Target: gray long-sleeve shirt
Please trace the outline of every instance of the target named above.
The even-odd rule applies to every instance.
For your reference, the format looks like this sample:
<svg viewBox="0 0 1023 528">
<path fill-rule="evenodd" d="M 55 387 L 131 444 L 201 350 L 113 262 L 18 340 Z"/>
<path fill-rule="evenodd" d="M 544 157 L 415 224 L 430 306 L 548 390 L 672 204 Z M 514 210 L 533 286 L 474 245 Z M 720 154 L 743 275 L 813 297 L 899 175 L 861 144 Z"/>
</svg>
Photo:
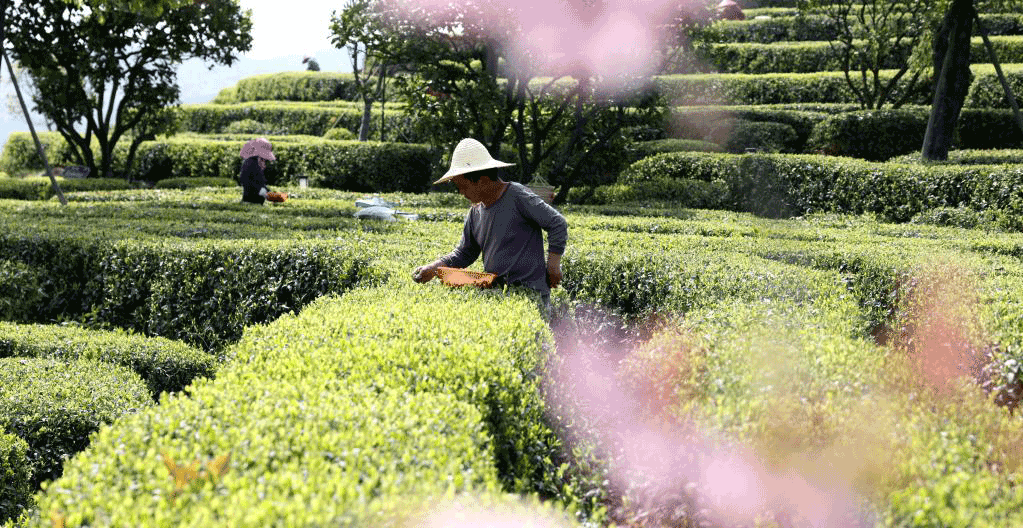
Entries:
<svg viewBox="0 0 1023 528">
<path fill-rule="evenodd" d="M 568 239 L 568 223 L 561 214 L 522 184 L 510 182 L 502 196 L 490 206 L 475 203 L 467 213 L 461 240 L 451 253 L 441 258 L 448 267 L 468 268 L 482 252 L 485 271 L 495 274 L 509 284 L 521 284 L 546 295 L 550 291 L 547 283 L 543 231 L 547 232 L 549 253 L 563 254 Z"/>
</svg>

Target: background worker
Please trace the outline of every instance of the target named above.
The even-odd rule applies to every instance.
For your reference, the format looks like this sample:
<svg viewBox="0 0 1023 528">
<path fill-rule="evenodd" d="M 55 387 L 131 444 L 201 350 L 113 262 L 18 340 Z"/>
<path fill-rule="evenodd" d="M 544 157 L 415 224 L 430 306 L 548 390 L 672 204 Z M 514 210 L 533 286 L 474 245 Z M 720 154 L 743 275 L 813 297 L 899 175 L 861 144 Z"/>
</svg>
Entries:
<svg viewBox="0 0 1023 528">
<path fill-rule="evenodd" d="M 517 285 L 529 288 L 539 293 L 545 308 L 550 308 L 550 288 L 556 287 L 562 281 L 561 258 L 567 244 L 568 223 L 560 213 L 522 184 L 515 182 L 505 182 L 500 176 L 500 169 L 515 165 L 493 159 L 483 144 L 471 138 L 460 141 L 453 152 L 449 169 L 435 184 L 451 181 L 472 204 L 466 216 L 461 239 L 452 252 L 427 265 L 416 268 L 412 278 L 419 283 L 427 282 L 436 276 L 438 267 L 466 268 L 482 254 L 485 271 L 496 274 L 498 284 Z M 545 259 L 543 231 L 547 231 L 548 249 Z"/>
<path fill-rule="evenodd" d="M 249 141 L 242 147 L 240 154 L 243 159 L 239 180 L 243 188 L 242 203 L 264 204 L 269 190 L 266 185 L 265 169 L 267 162 L 276 161 L 270 141 L 264 138 L 257 138 Z"/>
<path fill-rule="evenodd" d="M 740 5 L 733 0 L 723 0 L 717 5 L 717 9 L 720 19 L 727 20 L 745 20 L 746 17 Z"/>
</svg>

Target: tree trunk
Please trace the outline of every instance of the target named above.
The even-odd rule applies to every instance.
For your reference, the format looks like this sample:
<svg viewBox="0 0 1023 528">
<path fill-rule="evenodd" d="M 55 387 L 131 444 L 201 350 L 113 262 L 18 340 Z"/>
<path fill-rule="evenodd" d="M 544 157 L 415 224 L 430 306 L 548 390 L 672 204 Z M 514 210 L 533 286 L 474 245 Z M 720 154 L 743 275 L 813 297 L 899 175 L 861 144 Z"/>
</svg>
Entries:
<svg viewBox="0 0 1023 528">
<path fill-rule="evenodd" d="M 373 100 L 363 95 L 363 100 L 364 104 L 363 113 L 361 120 L 359 134 L 359 141 L 364 142 L 368 140 L 370 123 L 372 118 L 372 108 Z"/>
<path fill-rule="evenodd" d="M 936 35 L 934 44 L 935 92 L 930 116 L 921 152 L 923 160 L 936 161 L 947 160 L 952 145 L 955 128 L 971 82 L 970 59 L 970 40 L 972 35 L 974 14 L 973 0 L 954 0 L 947 13 Z"/>
</svg>

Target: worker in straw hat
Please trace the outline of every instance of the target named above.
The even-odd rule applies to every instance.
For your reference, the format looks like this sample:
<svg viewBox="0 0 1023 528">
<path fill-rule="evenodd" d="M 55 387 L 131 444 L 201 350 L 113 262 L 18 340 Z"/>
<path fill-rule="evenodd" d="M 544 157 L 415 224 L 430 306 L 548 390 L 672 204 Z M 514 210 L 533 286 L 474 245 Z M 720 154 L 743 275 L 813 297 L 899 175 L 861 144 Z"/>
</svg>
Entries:
<svg viewBox="0 0 1023 528">
<path fill-rule="evenodd" d="M 240 154 L 243 159 L 239 181 L 243 188 L 242 202 L 263 205 L 269 192 L 264 172 L 267 162 L 276 160 L 271 142 L 264 138 L 257 138 L 249 141 L 241 148 Z"/>
<path fill-rule="evenodd" d="M 413 279 L 418 282 L 427 282 L 437 276 L 438 267 L 466 268 L 482 254 L 484 270 L 497 275 L 499 283 L 524 286 L 539 293 L 545 307 L 549 307 L 550 290 L 562 281 L 561 258 L 567 244 L 568 226 L 565 217 L 521 183 L 502 181 L 501 169 L 515 165 L 493 159 L 485 146 L 475 139 L 467 138 L 459 142 L 452 153 L 449 170 L 435 184 L 451 181 L 472 204 L 466 216 L 461 239 L 452 252 L 414 271 Z M 548 250 L 545 259 L 543 230 L 547 232 Z"/>
</svg>

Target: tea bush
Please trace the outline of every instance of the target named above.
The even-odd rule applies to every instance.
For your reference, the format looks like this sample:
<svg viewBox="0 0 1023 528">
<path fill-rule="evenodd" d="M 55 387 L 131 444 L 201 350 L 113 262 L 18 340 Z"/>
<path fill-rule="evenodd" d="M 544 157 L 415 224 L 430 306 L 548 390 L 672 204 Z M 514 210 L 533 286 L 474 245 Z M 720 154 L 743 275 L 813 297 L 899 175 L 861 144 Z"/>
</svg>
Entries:
<svg viewBox="0 0 1023 528">
<path fill-rule="evenodd" d="M 698 44 L 696 48 L 699 56 L 721 73 L 767 74 L 772 73 L 809 73 L 827 71 L 844 71 L 845 52 L 842 46 L 823 38 L 818 39 L 763 43 L 759 42 L 721 42 Z M 1023 36 L 991 36 L 990 41 L 1000 62 L 1008 64 L 1023 63 Z M 898 69 L 905 63 L 909 54 L 907 49 L 889 49 L 879 65 L 885 69 Z M 971 42 L 971 57 L 974 64 L 990 63 L 990 56 L 981 37 L 974 37 Z M 864 42 L 854 42 L 854 45 L 862 46 Z"/>
<path fill-rule="evenodd" d="M 155 182 L 154 188 L 163 189 L 185 189 L 209 187 L 226 188 L 234 188 L 239 187 L 239 183 L 233 179 L 223 178 L 209 178 L 200 177 L 196 178 L 169 178 Z"/>
<path fill-rule="evenodd" d="M 27 457 L 28 447 L 24 440 L 15 435 L 0 432 L 0 523 L 4 523 L 15 518 L 32 505 L 32 489 L 30 481 L 31 473 L 30 465 Z"/>
<path fill-rule="evenodd" d="M 27 357 L 57 359 L 66 361 L 80 359 L 101 361 L 129 368 L 144 380 L 154 400 L 158 400 L 161 393 L 181 391 L 197 377 L 213 377 L 217 367 L 216 359 L 211 355 L 182 343 L 159 337 L 147 337 L 122 331 L 108 331 L 91 330 L 71 325 L 16 324 L 0 321 L 0 357 Z"/>
<path fill-rule="evenodd" d="M 5 253 L 31 266 L 49 270 L 41 284 L 42 298 L 35 316 L 37 322 L 70 319 L 134 330 L 140 333 L 182 340 L 210 351 L 237 340 L 245 326 L 273 319 L 284 313 L 296 310 L 323 294 L 343 292 L 363 280 L 373 281 L 374 274 L 361 247 L 331 243 L 298 245 L 276 242 L 246 241 L 192 244 L 188 242 L 106 242 L 85 234 L 30 232 L 22 228 L 0 238 Z"/>
<path fill-rule="evenodd" d="M 352 101 L 356 99 L 357 93 L 353 75 L 343 73 L 302 71 L 304 72 L 285 72 L 251 76 L 239 80 L 236 85 L 223 89 L 215 99 L 216 104 L 267 100 L 278 101 L 324 101 L 341 100 Z"/>
<path fill-rule="evenodd" d="M 531 301 L 523 297 L 414 286 L 359 289 L 340 297 L 324 297 L 297 315 L 288 315 L 268 325 L 249 327 L 243 340 L 230 350 L 231 360 L 213 380 L 192 384 L 189 397 L 169 396 L 159 406 L 124 419 L 99 433 L 88 449 L 70 462 L 63 476 L 40 494 L 38 512 L 28 526 L 43 525 L 51 514 L 61 515 L 67 526 L 113 526 L 142 523 L 153 526 L 211 525 L 258 526 L 280 522 L 291 525 L 389 526 L 396 507 L 437 506 L 441 497 L 455 493 L 493 494 L 499 484 L 526 493 L 560 493 L 557 469 L 549 459 L 557 445 L 543 422 L 543 405 L 537 386 L 549 332 Z M 226 471 L 218 478 L 202 478 L 175 486 L 159 458 L 165 455 L 184 466 L 197 459 L 202 464 L 225 456 Z M 481 309 L 493 317 L 478 317 Z"/>
<path fill-rule="evenodd" d="M 363 113 L 363 105 L 359 103 L 337 102 L 326 103 L 273 101 L 228 104 L 198 104 L 184 105 L 179 109 L 182 130 L 201 134 L 236 133 L 267 135 L 300 135 L 323 136 L 330 128 L 344 128 L 356 132 L 359 128 Z M 390 104 L 384 107 L 385 125 L 380 124 L 379 110 L 374 110 L 374 118 L 370 124 L 371 138 L 379 139 L 382 126 L 389 137 L 400 137 L 405 142 L 412 142 L 414 137 L 402 112 L 403 106 Z"/>
<path fill-rule="evenodd" d="M 91 436 L 104 425 L 153 405 L 153 400 L 143 381 L 133 372 L 127 368 L 91 360 L 64 361 L 41 358 L 0 358 L 0 424 L 3 430 L 21 437 L 28 445 L 27 457 L 32 469 L 31 484 L 35 490 L 43 482 L 60 476 L 63 463 L 88 445 Z"/>
</svg>

